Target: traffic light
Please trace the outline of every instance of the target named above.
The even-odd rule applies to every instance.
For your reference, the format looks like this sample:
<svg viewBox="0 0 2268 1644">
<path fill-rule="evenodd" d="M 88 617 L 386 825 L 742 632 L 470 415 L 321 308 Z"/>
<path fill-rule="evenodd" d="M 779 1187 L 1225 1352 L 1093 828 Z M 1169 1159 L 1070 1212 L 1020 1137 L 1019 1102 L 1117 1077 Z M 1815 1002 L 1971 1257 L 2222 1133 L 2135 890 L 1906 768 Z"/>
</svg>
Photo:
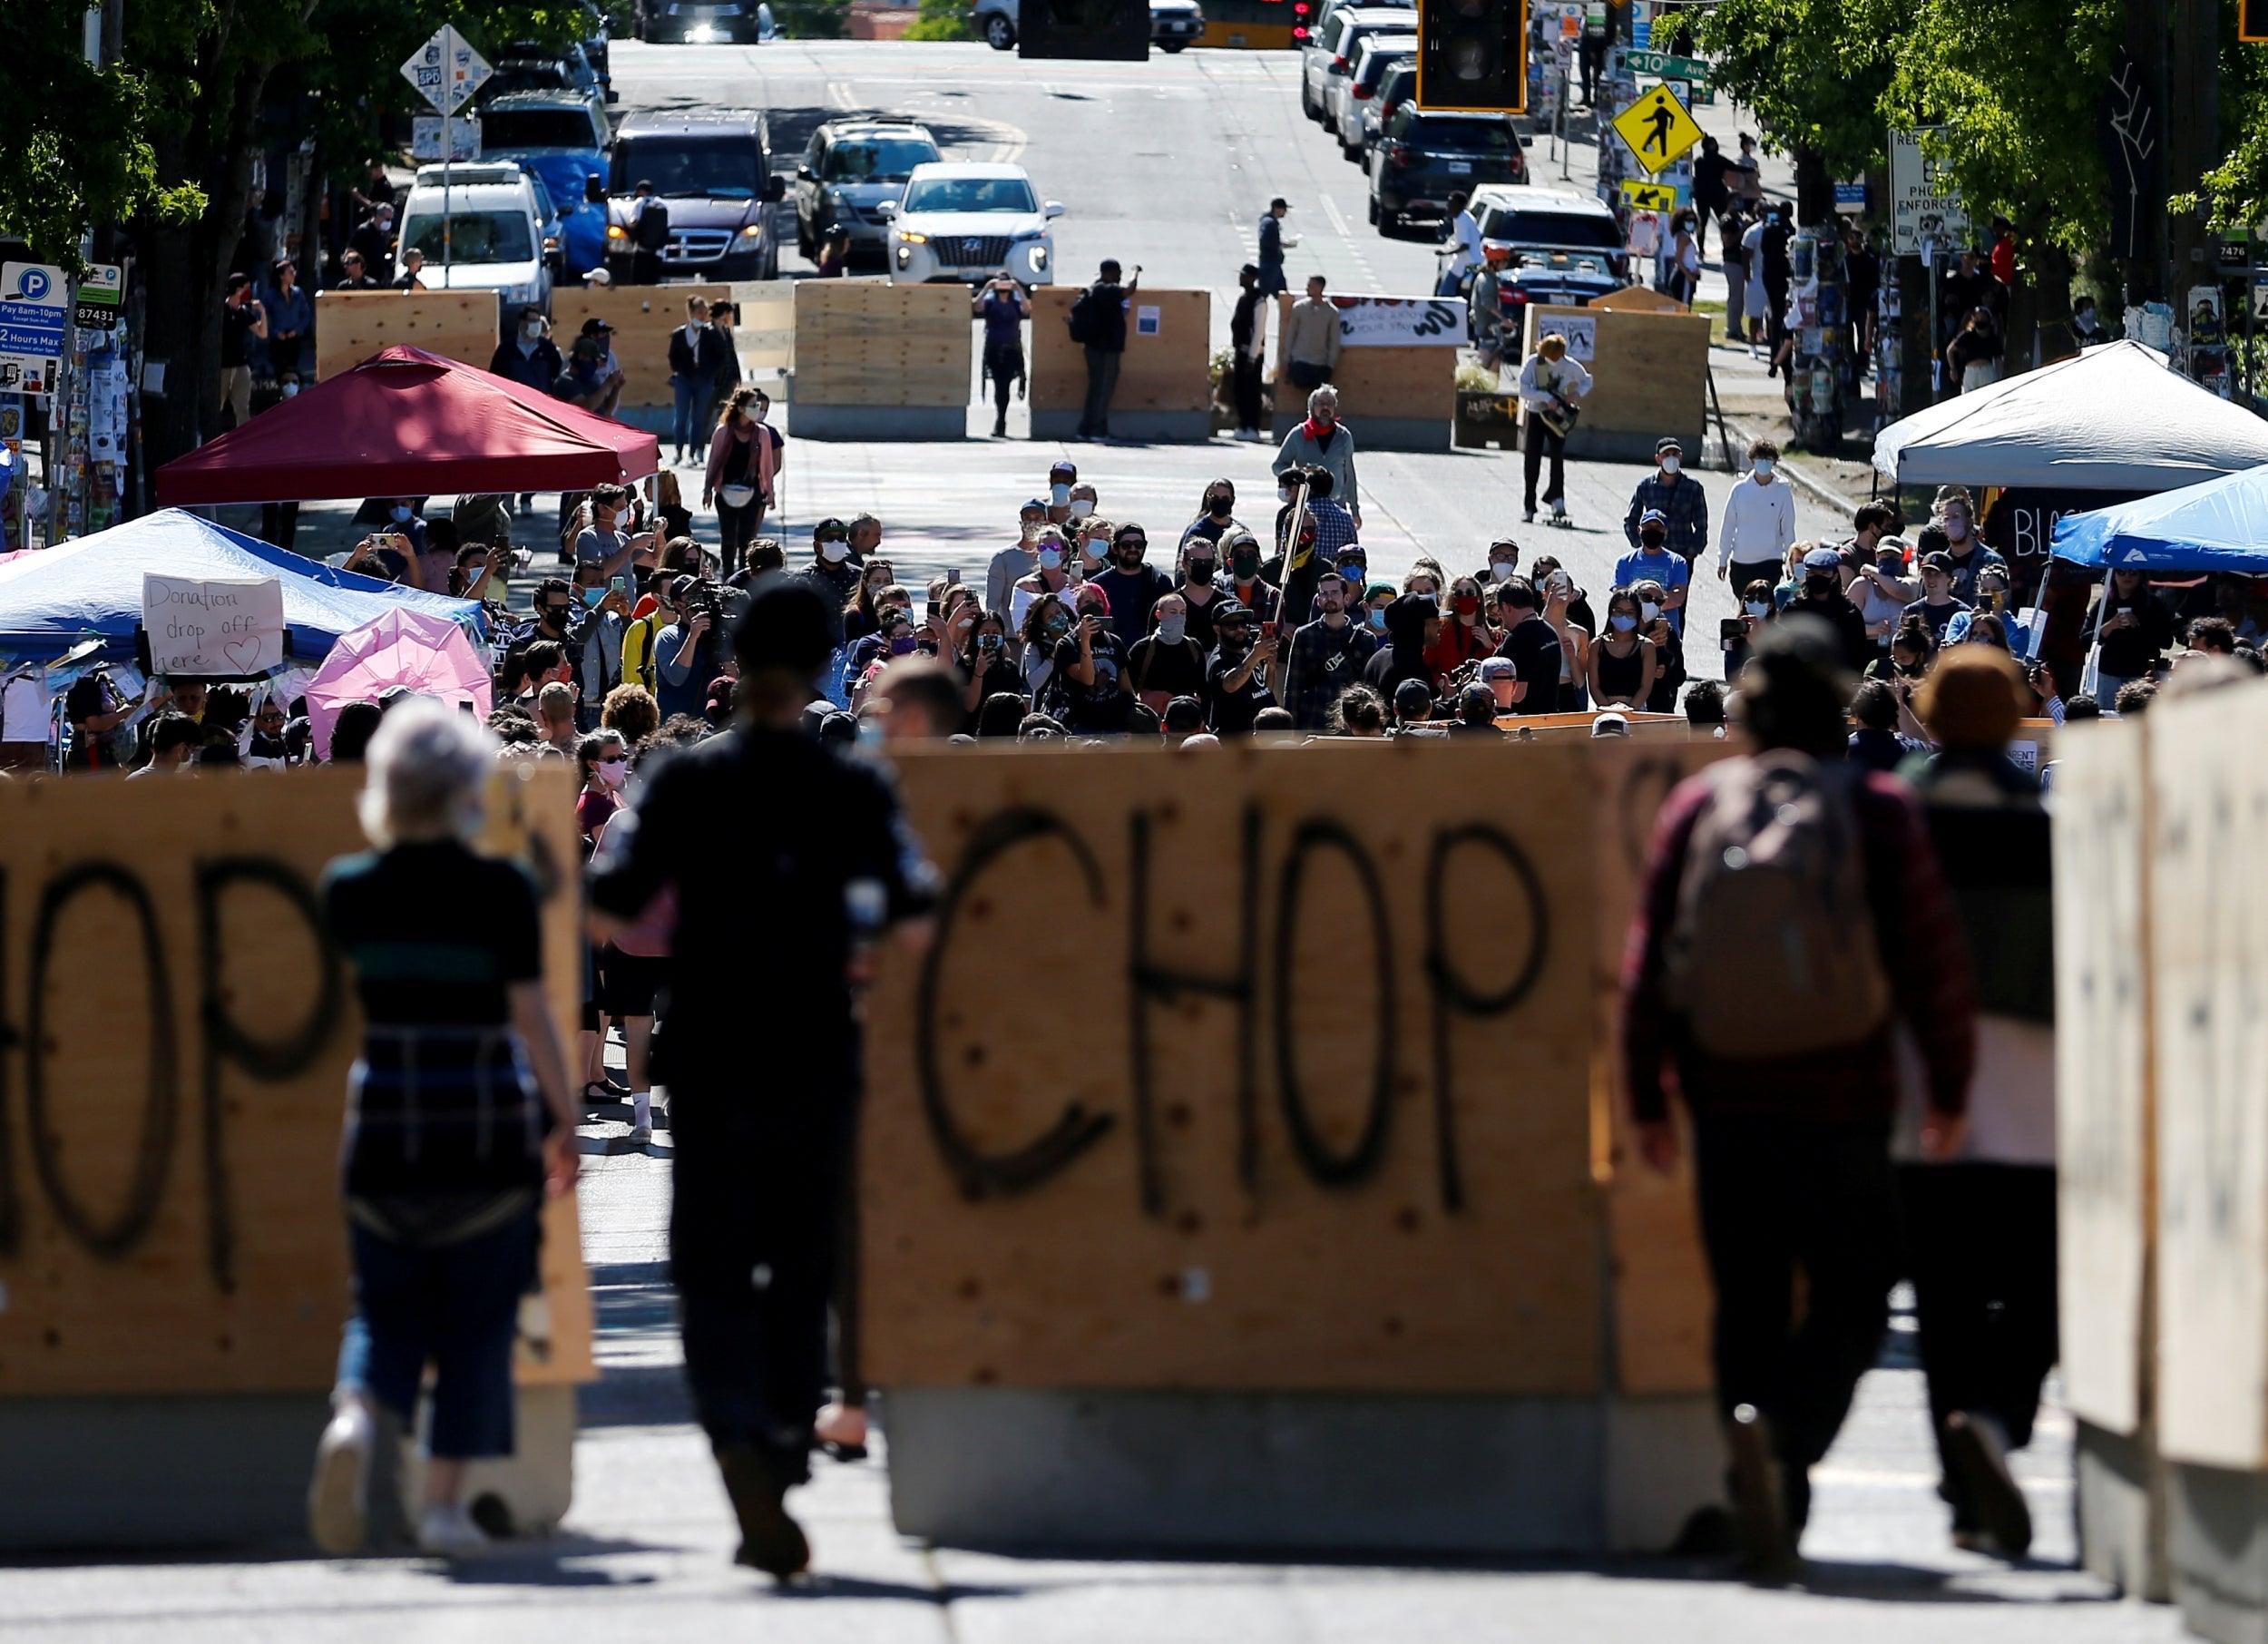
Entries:
<svg viewBox="0 0 2268 1644">
<path fill-rule="evenodd" d="M 1428 111 L 1522 113 L 1526 109 L 1528 10 L 1526 0 L 1418 0 L 1417 107 Z M 2248 0 L 2267 5 L 2268 0 Z"/>
<path fill-rule="evenodd" d="M 1018 55 L 1028 58 L 1144 61 L 1149 56 L 1150 17 L 1147 0 L 1023 0 L 1019 9 Z"/>
<path fill-rule="evenodd" d="M 2268 0 L 2239 0 L 2238 36 L 2241 41 L 2259 43 L 2268 41 Z"/>
</svg>

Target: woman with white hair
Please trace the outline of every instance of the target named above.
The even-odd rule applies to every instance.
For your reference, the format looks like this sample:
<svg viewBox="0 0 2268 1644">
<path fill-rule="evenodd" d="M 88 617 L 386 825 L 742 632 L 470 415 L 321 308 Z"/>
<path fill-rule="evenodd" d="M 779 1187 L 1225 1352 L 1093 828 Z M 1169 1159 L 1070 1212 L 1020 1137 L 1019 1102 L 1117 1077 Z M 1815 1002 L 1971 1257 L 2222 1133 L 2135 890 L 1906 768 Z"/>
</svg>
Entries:
<svg viewBox="0 0 2268 1644">
<path fill-rule="evenodd" d="M 465 1463 L 513 1452 L 512 1356 L 520 1298 L 536 1286 L 539 1209 L 547 1185 L 562 1191 L 576 1173 L 575 1131 L 560 1038 L 543 991 L 538 895 L 525 869 L 472 851 L 499 744 L 472 719 L 435 701 L 415 699 L 389 711 L 370 744 L 359 817 L 376 850 L 332 863 L 320 891 L 328 926 L 353 965 L 367 1023 L 363 1052 L 350 1077 L 342 1166 L 356 1305 L 342 1346 L 331 1419 L 320 1441 L 309 1504 L 314 1540 L 334 1555 L 361 1550 L 368 1527 L 372 1465 L 410 1424 L 427 1364 L 436 1368 L 424 1503 L 415 1521 L 415 1541 L 428 1554 L 466 1556 L 487 1543 L 461 1502 Z"/>
</svg>

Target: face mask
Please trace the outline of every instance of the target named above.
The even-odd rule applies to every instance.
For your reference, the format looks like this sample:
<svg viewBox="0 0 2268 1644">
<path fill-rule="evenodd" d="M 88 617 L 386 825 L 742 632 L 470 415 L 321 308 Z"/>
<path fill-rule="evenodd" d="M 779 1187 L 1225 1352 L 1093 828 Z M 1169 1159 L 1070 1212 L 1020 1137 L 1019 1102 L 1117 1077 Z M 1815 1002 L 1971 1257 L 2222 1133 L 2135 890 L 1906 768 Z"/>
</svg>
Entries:
<svg viewBox="0 0 2268 1644">
<path fill-rule="evenodd" d="M 1217 572 L 1217 562 L 1207 559 L 1193 560 L 1188 563 L 1188 574 L 1190 582 L 1199 585 L 1207 585 L 1212 583 Z"/>
<path fill-rule="evenodd" d="M 626 759 L 611 759 L 598 762 L 595 768 L 603 785 L 610 789 L 619 789 L 626 779 L 628 766 Z"/>
<path fill-rule="evenodd" d="M 594 608 L 602 602 L 607 596 L 608 591 L 607 586 L 601 585 L 582 589 L 581 595 L 583 604 L 587 607 Z"/>
<path fill-rule="evenodd" d="M 1637 620 L 1627 614 L 1616 614 L 1609 617 L 1609 625 L 1616 632 L 1626 633 L 1632 631 L 1637 624 Z"/>
<path fill-rule="evenodd" d="M 1374 630 L 1382 632 L 1385 631 L 1387 625 L 1385 612 L 1383 609 L 1373 608 L 1368 611 L 1367 615 L 1368 625 Z"/>
<path fill-rule="evenodd" d="M 1666 455 L 1661 460 L 1660 466 L 1665 475 L 1675 476 L 1681 471 L 1681 458 L 1676 455 Z"/>
<path fill-rule="evenodd" d="M 860 745 L 872 749 L 881 746 L 885 739 L 881 721 L 875 718 L 867 718 L 860 720 L 858 728 L 857 740 Z"/>
<path fill-rule="evenodd" d="M 1650 622 L 1656 620 L 1659 614 L 1660 607 L 1655 602 L 1641 602 L 1639 607 L 1643 621 Z"/>
<path fill-rule="evenodd" d="M 1516 572 L 1516 564 L 1510 562 L 1491 562 L 1491 570 L 1492 578 L 1499 582 L 1509 581 Z"/>
<path fill-rule="evenodd" d="M 829 564 L 840 564 L 847 556 L 847 544 L 842 542 L 830 540 L 820 544 L 818 550 L 820 557 Z"/>
<path fill-rule="evenodd" d="M 1745 614 L 1752 618 L 1762 619 L 1768 615 L 1770 608 L 1767 603 L 1761 602 L 1748 602 L 1745 607 Z"/>
<path fill-rule="evenodd" d="M 1070 486 L 1066 484 L 1057 484 L 1051 486 L 1051 504 L 1057 507 L 1067 507 L 1070 500 Z"/>
<path fill-rule="evenodd" d="M 1249 581 L 1257 574 L 1261 558 L 1256 551 L 1240 550 L 1231 554 L 1230 562 L 1233 572 L 1239 581 Z"/>
<path fill-rule="evenodd" d="M 1037 556 L 1038 563 L 1041 568 L 1046 570 L 1054 570 L 1060 568 L 1062 563 L 1063 555 L 1060 549 L 1051 546 L 1039 550 Z"/>
<path fill-rule="evenodd" d="M 1058 616 L 1046 622 L 1043 631 L 1051 639 L 1059 639 L 1068 632 L 1070 626 L 1069 619 Z"/>
<path fill-rule="evenodd" d="M 1280 486 L 1279 491 L 1279 500 L 1287 504 L 1292 501 L 1295 494 L 1294 488 L 1289 486 Z"/>
<path fill-rule="evenodd" d="M 1469 616 L 1478 614 L 1480 602 L 1476 595 L 1460 595 L 1454 597 L 1452 602 L 1453 612 L 1460 616 Z"/>
<path fill-rule="evenodd" d="M 390 518 L 396 523 L 407 522 L 411 516 L 411 510 L 406 504 L 396 504 L 390 511 Z"/>
<path fill-rule="evenodd" d="M 1159 618 L 1158 636 L 1163 642 L 1169 645 L 1178 644 L 1185 639 L 1187 631 L 1187 619 L 1185 615 L 1171 615 Z"/>
<path fill-rule="evenodd" d="M 1649 549 L 1657 549 L 1661 547 L 1667 540 L 1665 534 L 1658 531 L 1645 531 L 1640 533 L 1641 546 Z"/>
<path fill-rule="evenodd" d="M 521 328 L 523 336 L 530 340 L 536 340 L 542 338 L 543 330 L 543 323 L 539 320 L 523 323 Z"/>
<path fill-rule="evenodd" d="M 1217 497 L 1207 503 L 1207 513 L 1210 517 L 1218 520 L 1225 520 L 1230 517 L 1233 506 L 1231 501 L 1226 498 Z"/>
<path fill-rule="evenodd" d="M 1337 568 L 1351 585 L 1360 585 L 1365 574 L 1366 567 L 1361 561 L 1347 562 Z"/>
<path fill-rule="evenodd" d="M 889 652 L 894 656 L 900 656 L 909 654 L 915 649 L 917 641 L 914 636 L 907 634 L 893 638 L 889 643 Z"/>
<path fill-rule="evenodd" d="M 1806 577 L 1804 585 L 1807 597 L 1815 601 L 1830 598 L 1838 592 L 1838 583 L 1835 578 L 1831 575 Z"/>
<path fill-rule="evenodd" d="M 1023 522 L 1020 528 L 1022 541 L 1028 543 L 1035 540 L 1041 528 L 1041 522 Z"/>
<path fill-rule="evenodd" d="M 1947 515 L 1943 525 L 1949 539 L 1957 542 L 1964 540 L 1969 533 L 1969 521 L 1961 516 Z"/>
<path fill-rule="evenodd" d="M 1755 461 L 1754 471 L 1756 476 L 1761 479 L 1769 479 L 1775 471 L 1775 461 L 1771 458 L 1759 458 Z"/>
</svg>

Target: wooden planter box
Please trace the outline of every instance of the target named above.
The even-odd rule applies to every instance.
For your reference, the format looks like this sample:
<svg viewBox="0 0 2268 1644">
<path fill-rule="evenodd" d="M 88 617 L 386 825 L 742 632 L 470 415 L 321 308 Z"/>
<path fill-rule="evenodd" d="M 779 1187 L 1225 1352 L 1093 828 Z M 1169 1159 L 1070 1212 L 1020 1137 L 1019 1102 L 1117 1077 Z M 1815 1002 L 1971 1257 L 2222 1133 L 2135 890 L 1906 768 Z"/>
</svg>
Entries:
<svg viewBox="0 0 2268 1644">
<path fill-rule="evenodd" d="M 1506 451 L 1515 448 L 1520 418 L 1520 404 L 1518 393 L 1457 390 L 1452 437 L 1455 446 L 1472 448 L 1494 445 Z"/>
</svg>

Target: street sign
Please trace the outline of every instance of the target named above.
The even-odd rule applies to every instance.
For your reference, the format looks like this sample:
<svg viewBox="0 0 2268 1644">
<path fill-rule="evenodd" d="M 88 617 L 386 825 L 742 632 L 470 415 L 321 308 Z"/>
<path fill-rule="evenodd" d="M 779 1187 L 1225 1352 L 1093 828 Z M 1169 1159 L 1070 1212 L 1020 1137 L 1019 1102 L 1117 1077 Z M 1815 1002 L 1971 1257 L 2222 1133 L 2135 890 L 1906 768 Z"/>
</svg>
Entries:
<svg viewBox="0 0 2268 1644">
<path fill-rule="evenodd" d="M 1834 210 L 1838 214 L 1852 215 L 1863 215 L 1866 204 L 1866 188 L 1863 179 L 1839 181 L 1834 184 Z"/>
<path fill-rule="evenodd" d="M 119 323 L 122 289 L 122 270 L 119 265 L 92 265 L 85 279 L 79 284 L 75 298 L 74 325 L 81 328 L 109 332 Z"/>
<path fill-rule="evenodd" d="M 1650 74 L 1665 79 L 1682 81 L 1697 86 L 1707 83 L 1709 65 L 1702 61 L 1653 51 L 1632 49 L 1623 53 L 1626 69 L 1636 74 Z"/>
<path fill-rule="evenodd" d="M 1686 203 L 1686 189 L 1670 183 L 1628 180 L 1621 182 L 1619 187 L 1629 209 L 1635 211 L 1672 211 Z"/>
<path fill-rule="evenodd" d="M 1889 133 L 1890 188 L 1894 254 L 1920 255 L 1924 240 L 1949 252 L 1969 245 L 1971 230 L 1966 210 L 1954 190 L 1948 162 L 1925 154 L 1921 139 L 1942 128 L 1922 128 L 1911 131 L 1892 131 Z"/>
<path fill-rule="evenodd" d="M 64 349 L 70 311 L 66 277 L 62 269 L 51 265 L 9 262 L 0 266 L 0 387 L 24 393 L 52 393 Z"/>
<path fill-rule="evenodd" d="M 1661 171 L 1702 139 L 1703 132 L 1685 105 L 1667 85 L 1659 85 L 1640 96 L 1613 120 L 1613 126 L 1640 165 L 1650 173 Z"/>
<path fill-rule="evenodd" d="M 445 122 L 449 141 L 445 153 L 443 131 L 444 118 L 436 115 L 414 116 L 413 158 L 420 162 L 478 161 L 482 151 L 481 123 L 477 116 L 452 117 Z"/>
<path fill-rule="evenodd" d="M 452 26 L 443 26 L 401 66 L 401 73 L 440 114 L 455 114 L 493 74 L 493 69 Z"/>
</svg>

